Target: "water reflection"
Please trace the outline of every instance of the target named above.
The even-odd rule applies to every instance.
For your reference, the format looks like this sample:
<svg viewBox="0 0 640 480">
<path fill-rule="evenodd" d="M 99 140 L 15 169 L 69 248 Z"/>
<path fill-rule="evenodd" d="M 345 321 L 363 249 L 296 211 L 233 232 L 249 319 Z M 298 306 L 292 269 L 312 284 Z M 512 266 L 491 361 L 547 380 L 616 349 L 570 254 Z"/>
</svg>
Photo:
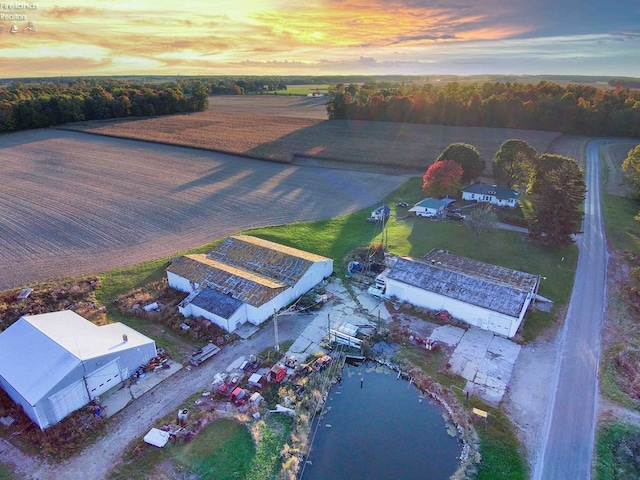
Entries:
<svg viewBox="0 0 640 480">
<path fill-rule="evenodd" d="M 456 431 L 452 424 L 447 427 L 445 411 L 440 405 L 423 396 L 418 389 L 407 381 L 397 379 L 397 373 L 385 368 L 370 364 L 359 366 L 345 365 L 341 383 L 335 385 L 329 394 L 324 414 L 317 421 L 318 428 L 302 480 L 336 480 L 340 479 L 357 480 L 385 480 L 448 479 L 457 469 L 462 448 L 461 444 L 455 436 Z"/>
</svg>

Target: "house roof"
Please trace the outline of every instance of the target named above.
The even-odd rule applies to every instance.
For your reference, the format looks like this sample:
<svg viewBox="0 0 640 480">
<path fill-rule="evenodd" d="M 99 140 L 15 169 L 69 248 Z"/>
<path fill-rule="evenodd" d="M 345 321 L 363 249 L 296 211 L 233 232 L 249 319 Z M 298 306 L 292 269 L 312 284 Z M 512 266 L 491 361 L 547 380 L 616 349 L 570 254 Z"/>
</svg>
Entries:
<svg viewBox="0 0 640 480">
<path fill-rule="evenodd" d="M 433 209 L 439 209 L 445 206 L 446 204 L 447 203 L 442 200 L 441 200 L 433 198 L 425 198 L 419 202 L 414 205 L 414 207 L 419 207 Z"/>
<path fill-rule="evenodd" d="M 388 278 L 473 305 L 514 317 L 518 317 L 525 306 L 529 294 L 533 292 L 538 280 L 537 276 L 452 255 L 450 261 L 446 261 L 447 252 L 437 251 L 438 255 L 431 256 L 428 254 L 423 261 L 405 258 L 399 258 L 389 274 Z"/>
<path fill-rule="evenodd" d="M 489 185 L 480 183 L 476 183 L 478 184 L 471 185 L 465 188 L 462 192 L 473 193 L 483 195 L 492 195 L 501 200 L 518 199 L 520 195 L 520 192 L 507 187 L 501 186 Z"/>
<path fill-rule="evenodd" d="M 228 319 L 244 304 L 240 301 L 235 299 L 229 295 L 225 295 L 211 288 L 202 288 L 190 302 L 193 305 L 203 309 L 225 319 Z"/>
<path fill-rule="evenodd" d="M 0 334 L 0 375 L 33 406 L 60 381 L 84 361 L 111 353 L 151 343 L 153 340 L 120 323 L 97 326 L 72 311 L 63 311 L 22 317 Z M 127 343 L 123 339 L 123 334 L 127 335 Z"/>
</svg>

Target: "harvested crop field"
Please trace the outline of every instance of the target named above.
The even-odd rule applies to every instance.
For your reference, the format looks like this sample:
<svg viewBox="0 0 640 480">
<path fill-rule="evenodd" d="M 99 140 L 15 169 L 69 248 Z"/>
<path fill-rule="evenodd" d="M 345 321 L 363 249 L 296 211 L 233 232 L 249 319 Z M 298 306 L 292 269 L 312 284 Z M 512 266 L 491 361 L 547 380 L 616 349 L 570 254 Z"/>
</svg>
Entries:
<svg viewBox="0 0 640 480">
<path fill-rule="evenodd" d="M 407 179 L 402 177 L 343 170 L 339 171 L 273 163 L 205 151 L 59 130 L 43 129 L 3 135 L 0 148 L 3 164 L 0 173 L 0 210 L 4 216 L 0 228 L 0 272 L 0 290 L 43 280 L 95 273 L 169 255 L 204 244 L 251 227 L 323 219 L 349 213 L 374 204 Z"/>
<path fill-rule="evenodd" d="M 322 166 L 324 160 L 329 167 L 370 168 L 375 171 L 378 166 L 391 166 L 397 170 L 422 174 L 426 169 L 451 142 L 464 142 L 474 145 L 487 162 L 488 172 L 494 154 L 505 140 L 515 138 L 525 140 L 541 153 L 546 152 L 550 144 L 561 135 L 555 132 L 477 127 L 461 127 L 380 122 L 329 120 L 319 119 L 318 103 L 322 106 L 327 100 L 309 97 L 257 96 L 211 97 L 209 110 L 200 113 L 143 119 L 114 120 L 106 122 L 88 122 L 70 125 L 65 128 L 91 133 L 192 147 L 287 163 Z"/>
</svg>

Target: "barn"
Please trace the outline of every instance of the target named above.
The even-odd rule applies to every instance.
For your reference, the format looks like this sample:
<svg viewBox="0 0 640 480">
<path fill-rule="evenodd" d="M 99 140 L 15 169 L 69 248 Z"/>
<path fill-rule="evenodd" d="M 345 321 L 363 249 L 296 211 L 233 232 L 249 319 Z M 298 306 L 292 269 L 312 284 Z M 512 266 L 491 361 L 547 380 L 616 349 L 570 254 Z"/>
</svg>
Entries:
<svg viewBox="0 0 640 480">
<path fill-rule="evenodd" d="M 168 283 L 171 287 L 189 294 L 177 307 L 185 317 L 203 317 L 231 333 L 246 322 L 259 325 L 279 310 L 289 305 L 333 273 L 333 260 L 328 258 L 251 236 L 240 235 L 227 238 L 207 254 L 186 255 L 172 261 L 166 270 Z"/>
<path fill-rule="evenodd" d="M 53 425 L 126 379 L 140 366 L 156 356 L 156 346 L 153 340 L 120 323 L 97 326 L 71 310 L 22 317 L 0 334 L 0 385 L 15 402 L 23 407 L 26 414 L 43 430 Z"/>
<path fill-rule="evenodd" d="M 446 310 L 455 318 L 477 327 L 511 338 L 515 335 L 523 320 L 531 301 L 537 293 L 540 276 L 506 268 L 451 254 L 443 250 L 433 250 L 420 260 L 405 258 L 399 258 L 388 274 L 385 281 L 387 295 L 423 308 L 439 311 Z"/>
</svg>

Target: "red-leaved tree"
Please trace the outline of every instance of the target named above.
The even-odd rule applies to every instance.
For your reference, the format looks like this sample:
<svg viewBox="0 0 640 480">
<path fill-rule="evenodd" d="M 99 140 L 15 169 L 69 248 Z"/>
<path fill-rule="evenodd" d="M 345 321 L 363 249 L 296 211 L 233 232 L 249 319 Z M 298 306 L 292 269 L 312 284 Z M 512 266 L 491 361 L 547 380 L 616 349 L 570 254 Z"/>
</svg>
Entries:
<svg viewBox="0 0 640 480">
<path fill-rule="evenodd" d="M 422 189 L 424 193 L 432 197 L 439 198 L 456 195 L 461 187 L 461 178 L 463 174 L 462 166 L 458 162 L 451 160 L 442 160 L 434 163 L 427 169 L 423 177 L 423 184 Z"/>
</svg>

